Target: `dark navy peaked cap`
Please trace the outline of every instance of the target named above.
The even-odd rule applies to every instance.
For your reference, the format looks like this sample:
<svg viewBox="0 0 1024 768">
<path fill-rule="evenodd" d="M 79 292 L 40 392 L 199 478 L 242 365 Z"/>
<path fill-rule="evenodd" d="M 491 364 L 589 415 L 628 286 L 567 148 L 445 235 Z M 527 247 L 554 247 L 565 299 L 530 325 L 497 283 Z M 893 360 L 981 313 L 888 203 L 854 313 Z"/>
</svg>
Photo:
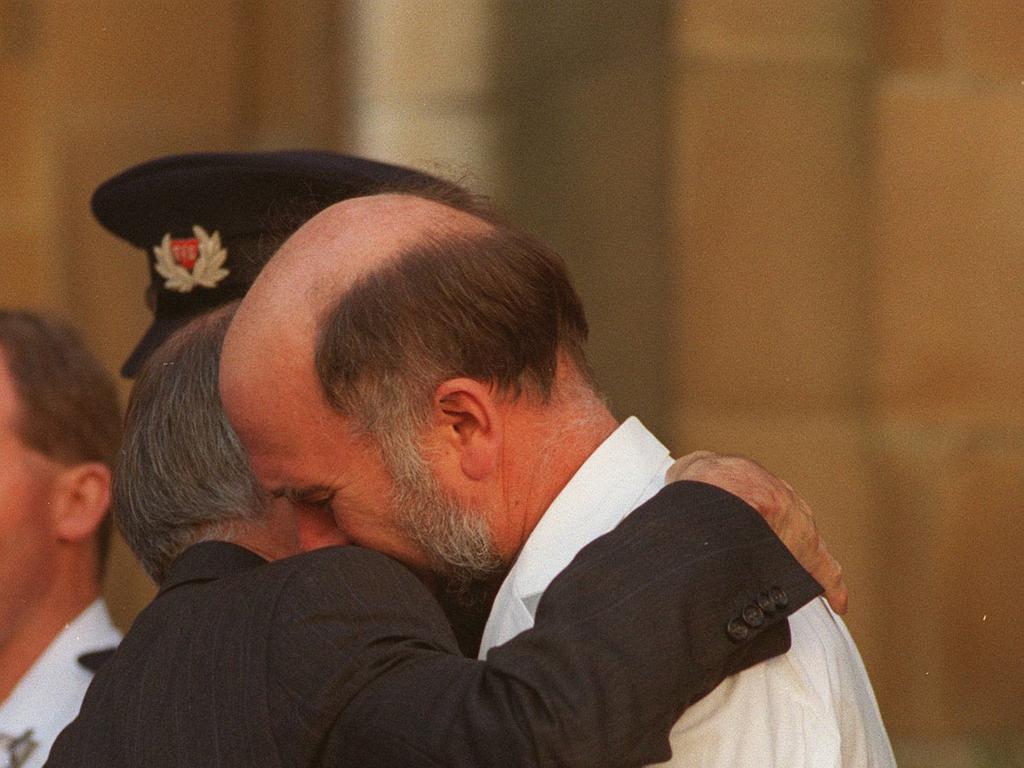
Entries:
<svg viewBox="0 0 1024 768">
<path fill-rule="evenodd" d="M 92 198 L 92 211 L 102 227 L 145 251 L 152 281 L 146 295 L 155 316 L 152 324 L 122 367 L 122 376 L 134 377 L 149 354 L 175 331 L 199 315 L 243 296 L 269 257 L 286 238 L 314 214 L 338 201 L 394 189 L 408 189 L 446 183 L 420 171 L 356 157 L 320 151 L 278 151 L 257 153 L 207 153 L 170 156 L 137 165 L 99 185 Z"/>
</svg>

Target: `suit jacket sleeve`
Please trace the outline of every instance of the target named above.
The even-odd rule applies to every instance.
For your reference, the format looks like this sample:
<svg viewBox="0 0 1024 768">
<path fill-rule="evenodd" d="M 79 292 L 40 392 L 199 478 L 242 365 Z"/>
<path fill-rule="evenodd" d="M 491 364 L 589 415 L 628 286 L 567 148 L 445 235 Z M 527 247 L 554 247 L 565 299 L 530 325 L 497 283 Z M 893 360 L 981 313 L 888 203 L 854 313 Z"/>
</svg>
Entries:
<svg viewBox="0 0 1024 768">
<path fill-rule="evenodd" d="M 408 571 L 372 553 L 332 558 L 295 597 L 292 627 L 279 638 L 282 658 L 294 674 L 282 678 L 283 728 L 299 727 L 326 734 L 317 746 L 316 764 L 376 766 L 575 766 L 590 768 L 639 765 L 668 759 L 668 731 L 683 710 L 728 674 L 788 649 L 789 637 L 785 617 L 821 591 L 752 509 L 725 491 L 699 483 L 677 483 L 666 488 L 610 533 L 586 547 L 548 589 L 539 606 L 535 627 L 490 652 L 486 663 L 462 658 L 440 609 Z M 742 643 L 732 639 L 726 629 L 761 593 L 787 597 Z M 331 649 L 329 667 L 303 673 L 307 663 L 287 664 L 289 652 L 310 654 L 317 645 Z M 344 600 L 328 596 L 343 584 Z"/>
</svg>

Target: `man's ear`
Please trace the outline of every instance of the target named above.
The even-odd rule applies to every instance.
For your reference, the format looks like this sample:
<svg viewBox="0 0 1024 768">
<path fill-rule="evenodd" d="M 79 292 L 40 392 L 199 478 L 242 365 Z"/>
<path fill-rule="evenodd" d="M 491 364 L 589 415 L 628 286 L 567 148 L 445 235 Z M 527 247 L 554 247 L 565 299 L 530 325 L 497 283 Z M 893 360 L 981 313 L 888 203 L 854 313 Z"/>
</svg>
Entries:
<svg viewBox="0 0 1024 768">
<path fill-rule="evenodd" d="M 444 381 L 435 390 L 433 402 L 433 425 L 436 439 L 431 441 L 434 449 L 450 455 L 466 478 L 475 481 L 483 480 L 493 474 L 498 465 L 503 438 L 504 420 L 493 386 L 470 378 L 457 378 Z"/>
<path fill-rule="evenodd" d="M 81 542 L 94 535 L 108 511 L 111 499 L 111 471 L 106 465 L 98 462 L 89 462 L 71 466 L 63 469 L 55 484 L 50 502 L 50 511 L 55 533 L 59 540 L 69 542 Z"/>
</svg>

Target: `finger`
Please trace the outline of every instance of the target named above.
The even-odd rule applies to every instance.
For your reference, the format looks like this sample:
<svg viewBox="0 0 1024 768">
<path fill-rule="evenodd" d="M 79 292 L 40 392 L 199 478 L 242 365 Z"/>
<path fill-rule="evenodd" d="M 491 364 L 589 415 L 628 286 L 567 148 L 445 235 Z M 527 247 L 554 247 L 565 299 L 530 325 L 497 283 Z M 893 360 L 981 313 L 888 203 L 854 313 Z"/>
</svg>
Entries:
<svg viewBox="0 0 1024 768">
<path fill-rule="evenodd" d="M 841 564 L 831 554 L 823 537 L 821 537 L 813 520 L 813 514 L 807 504 L 802 504 L 803 509 L 812 522 L 815 541 L 815 559 L 817 563 L 816 572 L 811 573 L 824 588 L 826 597 L 835 612 L 841 615 L 846 613 L 848 606 L 848 593 Z"/>
<path fill-rule="evenodd" d="M 697 462 L 713 458 L 716 455 L 708 451 L 695 451 L 677 460 L 669 469 L 666 473 L 666 482 L 674 482 L 680 480 L 691 479 L 690 474 L 693 467 Z"/>
<path fill-rule="evenodd" d="M 795 493 L 789 492 L 786 503 L 782 503 L 778 514 L 772 523 L 773 529 L 801 565 L 820 584 L 827 594 L 831 591 L 837 602 L 841 601 L 841 570 L 830 554 L 818 530 L 810 507 Z"/>
<path fill-rule="evenodd" d="M 800 545 L 807 548 L 800 550 L 803 554 L 797 558 L 815 580 L 821 585 L 830 604 L 836 613 L 844 614 L 848 606 L 848 592 L 844 579 L 842 566 L 832 555 L 813 522 L 813 518 L 810 518 L 811 525 L 806 528 L 810 533 L 810 538 Z M 810 510 L 806 507 L 805 512 L 810 516 Z"/>
</svg>

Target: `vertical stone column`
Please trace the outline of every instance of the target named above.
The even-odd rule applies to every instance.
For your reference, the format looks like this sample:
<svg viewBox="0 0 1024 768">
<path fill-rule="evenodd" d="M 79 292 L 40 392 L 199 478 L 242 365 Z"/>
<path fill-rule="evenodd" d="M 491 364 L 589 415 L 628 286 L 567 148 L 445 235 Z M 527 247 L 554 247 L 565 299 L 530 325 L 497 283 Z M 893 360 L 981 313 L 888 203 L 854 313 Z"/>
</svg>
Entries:
<svg viewBox="0 0 1024 768">
<path fill-rule="evenodd" d="M 684 443 L 751 453 L 789 479 L 807 496 L 848 571 L 854 600 L 849 622 L 868 665 L 902 765 L 1010 764 L 1020 753 L 1020 634 L 1014 619 L 1019 543 L 1024 404 L 1017 383 L 1022 377 L 1024 158 L 1020 128 L 1024 121 L 1024 17 L 1017 2 L 941 0 L 854 4 L 822 1 L 758 7 L 740 3 L 691 2 L 679 12 L 675 218 L 678 249 L 679 406 L 675 420 Z"/>
<path fill-rule="evenodd" d="M 873 474 L 873 434 L 866 420 L 872 390 L 868 386 L 873 347 L 870 334 L 871 270 L 868 220 L 871 59 L 870 10 L 867 3 L 824 0 L 778 4 L 693 0 L 682 6 L 676 17 L 676 63 L 673 222 L 676 237 L 675 320 L 678 336 L 675 424 L 681 446 L 750 454 L 793 483 L 811 504 L 828 539 L 847 568 L 855 609 L 848 620 L 872 673 L 885 663 L 887 651 L 875 600 L 882 583 L 877 569 L 879 497 Z"/>
<path fill-rule="evenodd" d="M 333 148 L 343 144 L 351 118 L 345 106 L 348 70 L 346 63 L 349 52 L 345 44 L 344 34 L 348 21 L 344 4 L 332 0 L 236 0 L 235 16 L 239 31 L 236 36 L 242 61 L 237 96 L 240 100 L 241 142 L 250 149 Z"/>
<path fill-rule="evenodd" d="M 959 751 L 965 764 L 1014 764 L 1024 753 L 1024 664 L 1021 660 L 1022 631 L 1016 619 L 1021 541 L 1024 452 L 1024 346 L 1024 13 L 1020 4 L 1011 0 L 933 0 L 923 3 L 886 2 L 879 5 L 881 75 L 876 96 L 876 152 L 873 209 L 878 303 L 874 322 L 879 351 L 873 369 L 883 465 L 899 502 L 897 513 L 887 519 L 887 568 L 899 577 L 899 588 L 883 595 L 887 615 L 906 618 L 892 624 L 892 641 L 908 650 L 890 678 L 892 700 L 901 702 L 898 726 L 918 743 L 919 764 L 936 765 L 937 756 Z"/>
<path fill-rule="evenodd" d="M 666 362 L 674 353 L 673 327 L 665 320 L 670 313 L 671 285 L 666 279 L 671 251 L 666 224 L 667 190 L 671 175 L 668 95 L 671 91 L 670 4 L 661 1 L 560 3 L 531 1 L 501 4 L 500 36 L 495 47 L 495 85 L 501 109 L 499 156 L 508 191 L 507 199 L 518 220 L 553 246 L 564 256 L 585 305 L 590 326 L 589 357 L 601 389 L 618 417 L 635 415 L 668 442 L 671 390 Z"/>
<path fill-rule="evenodd" d="M 476 190 L 496 194 L 501 182 L 495 166 L 495 113 L 491 97 L 490 48 L 494 0 L 425 0 L 413 3 L 396 0 L 355 0 L 349 7 L 351 57 L 350 97 L 352 140 L 348 145 L 357 153 L 387 161 L 404 163 L 458 179 L 464 178 Z"/>
</svg>

